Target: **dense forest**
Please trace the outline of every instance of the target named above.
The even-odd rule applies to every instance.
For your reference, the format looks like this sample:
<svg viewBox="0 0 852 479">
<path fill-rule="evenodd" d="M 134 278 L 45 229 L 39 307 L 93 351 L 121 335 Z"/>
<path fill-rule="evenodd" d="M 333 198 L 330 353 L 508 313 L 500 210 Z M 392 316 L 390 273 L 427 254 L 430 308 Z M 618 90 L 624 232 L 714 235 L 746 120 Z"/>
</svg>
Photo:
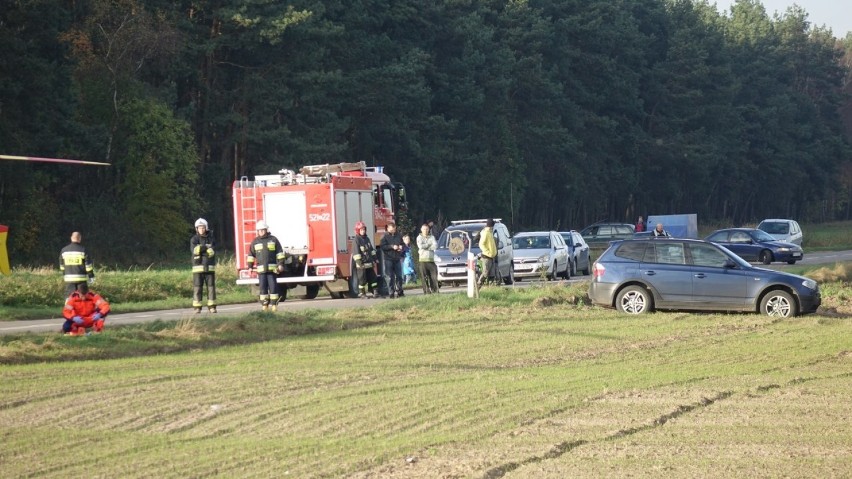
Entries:
<svg viewBox="0 0 852 479">
<path fill-rule="evenodd" d="M 767 217 L 794 217 L 801 222 L 852 219 L 852 74 L 852 38 L 809 23 L 807 12 L 795 5 L 780 15 L 769 15 L 758 0 L 738 0 L 729 12 L 720 13 L 705 1 L 675 0 L 329 0 L 2 0 L 0 11 L 0 154 L 71 158 L 111 163 L 108 168 L 0 161 L 0 223 L 10 225 L 9 248 L 13 264 L 52 264 L 73 230 L 79 230 L 98 260 L 123 265 L 186 258 L 194 218 L 207 217 L 221 243 L 232 248 L 231 184 L 234 179 L 312 164 L 360 161 L 380 166 L 408 189 L 412 220 L 502 216 L 517 231 L 530 228 L 580 228 L 596 219 L 633 220 L 639 214 L 698 213 L 699 220 L 745 224 Z"/>
</svg>

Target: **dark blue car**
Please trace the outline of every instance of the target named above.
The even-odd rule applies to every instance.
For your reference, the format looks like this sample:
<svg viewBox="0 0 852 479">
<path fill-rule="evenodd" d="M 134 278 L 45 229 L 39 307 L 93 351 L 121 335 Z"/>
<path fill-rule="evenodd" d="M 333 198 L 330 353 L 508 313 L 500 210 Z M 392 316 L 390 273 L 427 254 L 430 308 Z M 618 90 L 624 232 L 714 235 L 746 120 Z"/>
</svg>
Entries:
<svg viewBox="0 0 852 479">
<path fill-rule="evenodd" d="M 666 238 L 615 241 L 594 264 L 592 281 L 589 288 L 589 296 L 594 304 L 615 308 L 627 314 L 643 314 L 657 309 L 756 312 L 772 316 L 789 317 L 815 312 L 821 303 L 819 287 L 815 281 L 805 277 L 753 266 L 723 246 L 700 240 Z"/>
<path fill-rule="evenodd" d="M 789 264 L 794 264 L 803 258 L 803 251 L 801 247 L 792 243 L 777 240 L 763 230 L 751 228 L 730 228 L 715 231 L 705 239 L 709 241 L 723 245 L 747 261 L 769 264 L 773 262 L 785 262 Z"/>
</svg>

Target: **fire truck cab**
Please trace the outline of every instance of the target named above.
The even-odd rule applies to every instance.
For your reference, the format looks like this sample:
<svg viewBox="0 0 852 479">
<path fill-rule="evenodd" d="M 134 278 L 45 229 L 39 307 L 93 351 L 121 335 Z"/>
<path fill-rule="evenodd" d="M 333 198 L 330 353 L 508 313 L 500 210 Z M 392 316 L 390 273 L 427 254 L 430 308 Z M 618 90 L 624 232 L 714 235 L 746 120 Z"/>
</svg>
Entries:
<svg viewBox="0 0 852 479">
<path fill-rule="evenodd" d="M 351 252 L 351 244 L 354 239 L 354 225 L 361 220 L 373 234 L 373 241 L 376 246 L 386 230 L 387 224 L 395 219 L 400 210 L 407 208 L 404 185 L 391 181 L 381 167 L 367 167 L 364 162 L 304 166 L 297 172 L 283 168 L 275 175 L 257 175 L 253 181 L 245 177 L 233 183 L 233 198 L 237 278 L 237 284 L 258 284 L 256 273 L 247 266 L 248 247 L 256 236 L 256 222 L 265 220 L 272 235 L 276 236 L 291 260 L 276 281 L 282 285 L 282 299 L 286 296 L 287 290 L 302 286 L 307 299 L 315 299 L 321 287 L 325 287 L 334 298 L 342 297 L 346 293 L 357 297 L 357 289 Z"/>
</svg>

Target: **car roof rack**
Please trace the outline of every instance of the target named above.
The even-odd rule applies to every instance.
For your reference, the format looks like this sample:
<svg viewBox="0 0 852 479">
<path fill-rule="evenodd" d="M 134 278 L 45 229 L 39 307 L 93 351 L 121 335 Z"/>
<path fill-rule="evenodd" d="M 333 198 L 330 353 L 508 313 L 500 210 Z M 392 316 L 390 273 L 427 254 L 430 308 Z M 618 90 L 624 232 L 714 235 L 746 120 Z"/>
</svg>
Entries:
<svg viewBox="0 0 852 479">
<path fill-rule="evenodd" d="M 450 224 L 453 225 L 474 224 L 479 223 L 484 223 L 488 220 L 486 219 L 476 219 L 472 220 L 459 220 L 451 221 Z M 493 218 L 494 223 L 499 223 L 501 222 L 501 218 Z"/>
</svg>

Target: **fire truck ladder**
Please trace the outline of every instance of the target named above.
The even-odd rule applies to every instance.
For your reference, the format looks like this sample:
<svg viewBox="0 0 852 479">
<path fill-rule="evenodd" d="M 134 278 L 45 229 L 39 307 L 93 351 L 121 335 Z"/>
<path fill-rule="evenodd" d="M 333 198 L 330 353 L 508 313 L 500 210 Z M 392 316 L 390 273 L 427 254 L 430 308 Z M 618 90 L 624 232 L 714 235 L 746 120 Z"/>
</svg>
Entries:
<svg viewBox="0 0 852 479">
<path fill-rule="evenodd" d="M 327 176 L 332 174 L 353 171 L 366 171 L 366 164 L 363 160 L 359 162 L 353 163 L 325 164 L 304 166 L 299 170 L 300 174 L 307 176 Z"/>
<path fill-rule="evenodd" d="M 247 177 L 241 178 L 239 191 L 241 218 L 243 226 L 242 231 L 242 238 L 238 238 L 242 247 L 236 254 L 245 254 L 255 237 L 255 230 L 254 226 L 258 220 L 257 214 L 258 200 L 258 190 L 252 182 L 248 181 Z"/>
</svg>

